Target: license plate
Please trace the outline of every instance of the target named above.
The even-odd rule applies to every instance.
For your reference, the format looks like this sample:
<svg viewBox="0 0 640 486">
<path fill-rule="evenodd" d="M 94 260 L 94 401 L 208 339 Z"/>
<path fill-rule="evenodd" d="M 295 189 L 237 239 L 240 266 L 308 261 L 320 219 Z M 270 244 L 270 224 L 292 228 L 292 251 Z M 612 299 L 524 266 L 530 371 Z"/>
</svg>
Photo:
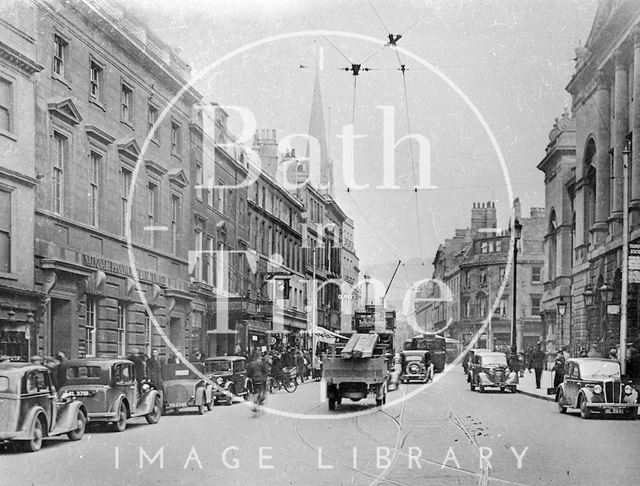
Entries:
<svg viewBox="0 0 640 486">
<path fill-rule="evenodd" d="M 178 408 L 185 407 L 188 405 L 185 403 L 169 403 L 167 406 L 167 408 Z"/>
<path fill-rule="evenodd" d="M 81 391 L 75 390 L 77 391 L 69 391 L 69 395 L 71 396 L 80 397 L 89 397 L 93 395 L 94 394 L 90 391 Z"/>
<path fill-rule="evenodd" d="M 606 408 L 605 411 L 606 414 L 616 414 L 625 412 L 623 407 L 613 407 L 611 408 Z"/>
</svg>

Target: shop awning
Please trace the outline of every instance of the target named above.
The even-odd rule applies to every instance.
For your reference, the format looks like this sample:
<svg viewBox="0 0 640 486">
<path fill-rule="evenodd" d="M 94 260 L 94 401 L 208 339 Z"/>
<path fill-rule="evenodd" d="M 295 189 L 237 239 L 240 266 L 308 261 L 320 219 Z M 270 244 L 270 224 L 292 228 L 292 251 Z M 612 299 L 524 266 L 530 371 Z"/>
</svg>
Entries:
<svg viewBox="0 0 640 486">
<path fill-rule="evenodd" d="M 348 338 L 337 333 L 329 330 L 320 326 L 316 326 L 315 331 L 313 329 L 309 332 L 310 336 L 315 334 L 316 339 L 322 342 L 330 343 L 335 343 L 335 340 L 338 339 L 348 340 Z"/>
</svg>

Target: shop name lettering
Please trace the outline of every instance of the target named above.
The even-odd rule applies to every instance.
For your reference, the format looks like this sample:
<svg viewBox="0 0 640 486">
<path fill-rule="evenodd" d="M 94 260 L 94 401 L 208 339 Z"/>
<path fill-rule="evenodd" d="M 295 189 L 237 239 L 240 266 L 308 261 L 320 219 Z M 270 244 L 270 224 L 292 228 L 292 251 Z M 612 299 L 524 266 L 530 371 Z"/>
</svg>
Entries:
<svg viewBox="0 0 640 486">
<path fill-rule="evenodd" d="M 106 272 L 129 277 L 133 277 L 133 273 L 131 267 L 126 264 L 119 263 L 99 257 L 84 254 L 83 257 L 83 265 L 101 270 Z M 166 283 L 166 277 L 141 269 L 137 269 L 138 279 L 156 283 Z"/>
</svg>

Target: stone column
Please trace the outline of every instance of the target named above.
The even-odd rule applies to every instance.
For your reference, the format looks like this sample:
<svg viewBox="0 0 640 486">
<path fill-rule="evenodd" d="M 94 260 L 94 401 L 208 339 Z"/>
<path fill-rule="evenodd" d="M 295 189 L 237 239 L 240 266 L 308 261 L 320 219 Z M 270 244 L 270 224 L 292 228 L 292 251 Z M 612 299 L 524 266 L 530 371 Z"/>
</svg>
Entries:
<svg viewBox="0 0 640 486">
<path fill-rule="evenodd" d="M 595 230 L 606 233 L 608 228 L 607 221 L 609 217 L 610 201 L 609 191 L 610 175 L 610 130 L 608 126 L 610 119 L 610 94 L 606 75 L 603 70 L 599 70 L 595 75 L 596 89 L 593 95 L 597 110 L 596 114 L 598 122 L 598 126 L 596 130 L 596 153 L 595 157 L 596 175 L 596 195 L 595 202 L 596 206 L 595 217 Z M 588 231 L 591 228 L 584 228 Z"/>
<path fill-rule="evenodd" d="M 612 130 L 614 155 L 613 164 L 613 189 L 612 206 L 610 209 L 610 219 L 615 221 L 622 219 L 623 189 L 623 153 L 626 137 L 628 133 L 629 108 L 628 77 L 628 70 L 625 57 L 621 51 L 617 51 L 615 55 L 614 118 L 614 125 Z M 611 228 L 616 232 L 619 228 Z"/>
<path fill-rule="evenodd" d="M 633 75 L 634 95 L 632 110 L 633 115 L 632 120 L 633 139 L 632 150 L 631 177 L 630 183 L 631 197 L 631 207 L 633 212 L 640 212 L 640 26 L 635 28 L 634 37 L 634 71 Z"/>
</svg>

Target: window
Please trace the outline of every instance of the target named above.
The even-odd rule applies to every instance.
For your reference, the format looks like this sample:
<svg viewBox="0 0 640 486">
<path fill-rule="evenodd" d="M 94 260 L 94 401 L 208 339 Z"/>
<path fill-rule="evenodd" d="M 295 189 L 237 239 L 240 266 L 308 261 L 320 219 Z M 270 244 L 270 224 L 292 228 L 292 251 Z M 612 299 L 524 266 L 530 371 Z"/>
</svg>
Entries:
<svg viewBox="0 0 640 486">
<path fill-rule="evenodd" d="M 0 130 L 8 132 L 12 131 L 13 102 L 12 83 L 6 79 L 0 78 Z"/>
<path fill-rule="evenodd" d="M 0 189 L 0 207 L 3 208 L 0 212 L 0 272 L 4 272 L 9 273 L 11 270 L 11 231 L 12 227 L 11 222 L 11 216 L 12 212 L 11 203 L 11 193 Z"/>
<path fill-rule="evenodd" d="M 465 278 L 465 286 L 470 286 L 471 282 L 471 272 L 467 270 L 464 274 Z"/>
<path fill-rule="evenodd" d="M 148 132 L 151 132 L 158 118 L 158 108 L 148 103 L 147 119 L 148 127 Z M 152 140 L 159 142 L 159 134 L 161 128 L 157 127 L 152 136 Z"/>
<path fill-rule="evenodd" d="M 488 243 L 486 242 L 481 242 L 481 252 L 482 254 L 486 254 L 488 251 Z"/>
<path fill-rule="evenodd" d="M 506 267 L 499 267 L 499 285 L 501 285 L 505 278 Z"/>
<path fill-rule="evenodd" d="M 180 219 L 180 198 L 178 195 L 172 194 L 171 199 L 171 229 L 170 227 L 171 235 L 171 250 L 173 254 L 177 253 L 178 241 L 178 233 L 179 229 L 178 226 Z"/>
<path fill-rule="evenodd" d="M 181 151 L 181 129 L 180 125 L 172 121 L 171 126 L 171 153 L 174 155 L 179 156 Z"/>
<path fill-rule="evenodd" d="M 204 191 L 203 184 L 204 184 L 203 177 L 203 169 L 201 165 L 200 164 L 196 164 L 196 197 L 197 199 L 202 201 L 203 199 L 203 189 Z"/>
<path fill-rule="evenodd" d="M 121 86 L 121 120 L 127 122 L 133 122 L 133 90 L 127 85 L 123 83 Z"/>
<path fill-rule="evenodd" d="M 122 225 L 121 227 L 122 235 L 126 235 L 126 219 L 128 199 L 129 192 L 132 180 L 132 172 L 127 169 L 123 168 L 121 170 L 121 217 Z"/>
<path fill-rule="evenodd" d="M 218 211 L 224 213 L 225 209 L 225 200 L 224 187 L 223 189 L 224 184 L 222 180 L 220 180 L 219 183 L 219 187 L 217 191 L 218 196 L 217 199 L 217 207 Z"/>
<path fill-rule="evenodd" d="M 127 319 L 127 309 L 125 304 L 119 301 L 117 308 L 117 350 L 118 356 L 126 356 L 126 341 Z"/>
<path fill-rule="evenodd" d="M 147 311 L 145 309 L 144 316 L 143 338 L 144 344 L 145 354 L 149 355 L 151 350 L 152 338 L 152 326 L 150 317 Z"/>
<path fill-rule="evenodd" d="M 497 310 L 497 314 L 503 317 L 507 315 L 507 311 L 508 303 L 506 298 L 502 298 L 499 303 L 498 309 Z"/>
<path fill-rule="evenodd" d="M 62 214 L 64 210 L 64 172 L 66 168 L 68 159 L 68 138 L 58 132 L 54 132 L 54 150 L 53 173 L 52 182 L 53 180 L 53 211 L 59 214 Z"/>
<path fill-rule="evenodd" d="M 532 282 L 541 282 L 541 266 L 535 265 L 536 266 L 532 266 Z"/>
<path fill-rule="evenodd" d="M 85 349 L 86 355 L 91 357 L 96 356 L 96 334 L 97 328 L 96 299 L 88 296 L 86 304 L 85 329 Z"/>
<path fill-rule="evenodd" d="M 206 239 L 206 249 L 207 253 L 202 255 L 203 267 L 203 280 L 210 284 L 213 284 L 212 260 L 213 255 L 211 252 L 213 249 L 213 238 L 208 235 Z"/>
<path fill-rule="evenodd" d="M 532 316 L 539 315 L 540 313 L 540 305 L 541 297 L 539 296 L 531 296 L 531 314 Z"/>
<path fill-rule="evenodd" d="M 198 281 L 202 280 L 203 270 L 202 260 L 203 256 L 202 254 L 203 246 L 203 231 L 199 228 L 195 230 L 195 258 L 196 256 L 195 265 L 195 276 Z"/>
<path fill-rule="evenodd" d="M 480 270 L 479 279 L 479 284 L 484 284 L 486 283 L 487 275 L 487 271 L 486 269 L 482 269 Z"/>
<path fill-rule="evenodd" d="M 95 101 L 102 101 L 103 72 L 103 68 L 98 64 L 94 61 L 90 61 L 90 98 Z"/>
<path fill-rule="evenodd" d="M 557 249 L 558 244 L 557 237 L 557 227 L 555 211 L 552 211 L 548 228 L 548 237 L 547 241 L 548 247 L 548 278 L 551 282 L 556 277 L 557 265 Z M 534 280 L 533 267 L 532 269 L 532 281 L 540 281 L 539 271 L 537 280 Z"/>
<path fill-rule="evenodd" d="M 497 240 L 495 243 L 495 251 L 498 252 L 502 252 L 502 242 L 501 240 Z"/>
<path fill-rule="evenodd" d="M 102 156 L 94 151 L 91 151 L 90 156 L 90 165 L 89 204 L 89 223 L 93 226 L 99 226 L 99 200 L 100 180 L 100 176 L 102 161 Z"/>
<path fill-rule="evenodd" d="M 54 35 L 54 48 L 53 69 L 53 73 L 61 77 L 64 77 L 64 65 L 66 58 L 68 43 L 58 35 Z"/>
<path fill-rule="evenodd" d="M 149 182 L 148 187 L 148 213 L 147 222 L 149 237 L 149 246 L 156 246 L 156 232 L 154 227 L 158 221 L 158 185 L 154 182 Z"/>
<path fill-rule="evenodd" d="M 463 317 L 469 318 L 470 316 L 471 318 L 471 308 L 470 299 L 466 298 L 463 302 Z"/>
</svg>

